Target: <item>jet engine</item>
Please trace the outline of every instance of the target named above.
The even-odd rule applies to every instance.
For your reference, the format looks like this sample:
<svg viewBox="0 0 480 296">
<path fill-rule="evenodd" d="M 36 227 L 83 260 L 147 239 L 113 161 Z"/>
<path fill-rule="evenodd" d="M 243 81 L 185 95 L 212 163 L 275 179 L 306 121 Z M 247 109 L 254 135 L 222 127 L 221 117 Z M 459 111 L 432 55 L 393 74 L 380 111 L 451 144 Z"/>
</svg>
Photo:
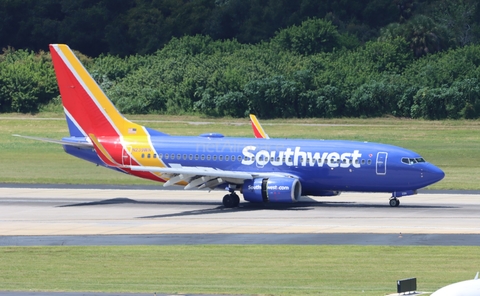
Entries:
<svg viewBox="0 0 480 296">
<path fill-rule="evenodd" d="M 246 180 L 243 185 L 242 192 L 245 200 L 252 202 L 272 202 L 289 203 L 297 201 L 301 195 L 301 184 L 299 180 L 295 178 L 283 177 L 273 177 L 269 178 L 258 178 L 251 180 Z"/>
</svg>

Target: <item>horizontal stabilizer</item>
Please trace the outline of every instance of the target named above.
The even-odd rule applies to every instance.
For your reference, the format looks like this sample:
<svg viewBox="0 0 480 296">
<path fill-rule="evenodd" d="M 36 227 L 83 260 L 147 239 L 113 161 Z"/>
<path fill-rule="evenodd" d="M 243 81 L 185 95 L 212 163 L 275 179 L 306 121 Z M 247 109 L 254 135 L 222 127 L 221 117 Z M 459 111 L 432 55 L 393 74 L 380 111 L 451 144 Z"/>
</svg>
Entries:
<svg viewBox="0 0 480 296">
<path fill-rule="evenodd" d="M 61 140 L 57 140 L 48 138 L 36 137 L 28 136 L 24 136 L 16 134 L 13 134 L 12 136 L 24 138 L 34 140 L 52 143 L 77 147 L 80 148 L 92 148 L 94 147 L 92 143 L 84 142 L 78 142 Z"/>
</svg>

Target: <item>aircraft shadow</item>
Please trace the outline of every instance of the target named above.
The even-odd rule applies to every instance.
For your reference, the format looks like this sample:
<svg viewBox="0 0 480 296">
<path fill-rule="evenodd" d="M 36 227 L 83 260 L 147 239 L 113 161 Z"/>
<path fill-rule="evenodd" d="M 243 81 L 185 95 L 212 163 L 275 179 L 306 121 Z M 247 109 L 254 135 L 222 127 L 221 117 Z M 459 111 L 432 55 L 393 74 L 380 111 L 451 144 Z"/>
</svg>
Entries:
<svg viewBox="0 0 480 296">
<path fill-rule="evenodd" d="M 223 206 L 219 206 L 214 208 L 209 209 L 205 209 L 195 210 L 169 214 L 138 217 L 137 218 L 147 219 L 158 218 L 178 217 L 185 216 L 191 216 L 213 214 L 229 213 L 253 211 L 264 210 L 289 211 L 304 211 L 313 210 L 312 206 L 306 203 L 300 206 L 297 204 L 294 206 L 285 204 L 272 206 L 272 204 L 264 204 L 260 203 L 256 204 L 248 203 L 240 204 L 240 206 L 235 208 L 227 208 Z"/>
<path fill-rule="evenodd" d="M 218 205 L 220 202 L 214 202 L 198 201 L 200 202 L 191 201 L 187 202 L 183 201 L 138 201 L 133 199 L 127 198 L 123 198 L 119 197 L 121 198 L 116 198 L 98 201 L 78 203 L 58 206 L 56 207 L 72 207 L 89 206 L 104 205 L 127 204 L 162 205 L 207 205 L 211 204 L 212 205 Z"/>
<path fill-rule="evenodd" d="M 316 201 L 312 200 L 306 201 L 302 201 L 295 203 L 254 203 L 244 202 L 240 203 L 239 207 L 233 208 L 227 208 L 216 201 L 152 201 L 140 201 L 128 198 L 118 198 L 96 201 L 56 206 L 59 207 L 77 207 L 90 206 L 113 205 L 123 204 L 148 205 L 165 205 L 208 206 L 215 206 L 210 208 L 186 211 L 175 213 L 160 215 L 142 216 L 136 218 L 144 219 L 163 218 L 187 216 L 205 215 L 251 211 L 265 210 L 272 211 L 310 211 L 316 208 L 392 208 L 387 204 L 363 204 L 355 202 L 329 201 Z M 436 209 L 457 208 L 453 206 L 425 205 L 410 205 L 401 205 L 400 208 L 413 209 Z M 397 210 L 393 208 L 390 210 L 394 211 Z"/>
</svg>

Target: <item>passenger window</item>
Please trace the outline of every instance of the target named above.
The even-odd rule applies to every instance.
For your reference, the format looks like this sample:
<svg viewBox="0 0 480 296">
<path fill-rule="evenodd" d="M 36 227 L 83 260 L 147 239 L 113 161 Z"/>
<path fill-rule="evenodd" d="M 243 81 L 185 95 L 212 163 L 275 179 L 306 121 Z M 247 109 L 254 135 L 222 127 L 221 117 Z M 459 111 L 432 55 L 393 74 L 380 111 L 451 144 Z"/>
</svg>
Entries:
<svg viewBox="0 0 480 296">
<path fill-rule="evenodd" d="M 365 163 L 365 159 L 362 159 L 361 162 L 362 165 L 366 164 Z"/>
<path fill-rule="evenodd" d="M 151 155 L 149 154 L 151 153 L 147 154 L 147 158 L 150 158 Z"/>
<path fill-rule="evenodd" d="M 195 156 L 195 160 L 198 160 L 199 159 L 199 155 L 197 153 Z"/>
<path fill-rule="evenodd" d="M 187 155 L 185 154 L 183 154 L 183 159 L 186 160 L 187 159 Z"/>
<path fill-rule="evenodd" d="M 237 157 L 238 161 L 242 161 L 242 156 L 239 156 Z"/>
<path fill-rule="evenodd" d="M 235 156 L 231 156 L 231 161 L 235 161 Z"/>
<path fill-rule="evenodd" d="M 201 156 L 201 160 L 205 160 L 205 155 L 202 154 Z"/>
<path fill-rule="evenodd" d="M 169 159 L 169 155 L 167 154 L 165 154 L 165 159 Z"/>
<path fill-rule="evenodd" d="M 229 160 L 229 156 L 227 154 L 225 157 L 225 161 L 228 161 Z"/>
<path fill-rule="evenodd" d="M 214 162 L 215 161 L 217 160 L 217 156 L 215 154 L 213 157 Z"/>
<path fill-rule="evenodd" d="M 171 155 L 171 159 L 175 159 L 175 154 L 172 153 Z"/>
<path fill-rule="evenodd" d="M 371 165 L 372 161 L 371 159 L 368 159 L 367 164 L 370 165 Z"/>
<path fill-rule="evenodd" d="M 193 155 L 191 153 L 189 156 L 189 160 L 193 160 Z"/>
<path fill-rule="evenodd" d="M 210 161 L 211 159 L 211 155 L 207 155 L 207 160 Z"/>
<path fill-rule="evenodd" d="M 163 154 L 159 154 L 159 159 L 162 159 L 163 158 Z"/>
<path fill-rule="evenodd" d="M 177 154 L 177 159 L 181 160 L 179 159 L 181 159 L 181 154 Z"/>
<path fill-rule="evenodd" d="M 142 152 L 141 157 L 142 158 L 146 157 L 145 156 Z"/>
<path fill-rule="evenodd" d="M 223 160 L 223 156 L 221 154 L 219 157 L 220 162 L 221 161 Z"/>
<path fill-rule="evenodd" d="M 153 154 L 153 158 L 157 158 L 157 154 Z"/>
</svg>

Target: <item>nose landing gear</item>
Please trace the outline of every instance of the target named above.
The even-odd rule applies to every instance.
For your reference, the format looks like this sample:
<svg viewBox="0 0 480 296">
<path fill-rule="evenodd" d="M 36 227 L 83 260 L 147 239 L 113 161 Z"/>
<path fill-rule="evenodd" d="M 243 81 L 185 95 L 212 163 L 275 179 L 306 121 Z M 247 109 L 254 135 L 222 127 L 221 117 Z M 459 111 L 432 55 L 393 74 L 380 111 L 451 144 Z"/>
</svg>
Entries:
<svg viewBox="0 0 480 296">
<path fill-rule="evenodd" d="M 393 198 L 390 198 L 389 203 L 391 207 L 398 207 L 400 205 L 400 201 L 395 197 L 391 197 Z"/>
</svg>

